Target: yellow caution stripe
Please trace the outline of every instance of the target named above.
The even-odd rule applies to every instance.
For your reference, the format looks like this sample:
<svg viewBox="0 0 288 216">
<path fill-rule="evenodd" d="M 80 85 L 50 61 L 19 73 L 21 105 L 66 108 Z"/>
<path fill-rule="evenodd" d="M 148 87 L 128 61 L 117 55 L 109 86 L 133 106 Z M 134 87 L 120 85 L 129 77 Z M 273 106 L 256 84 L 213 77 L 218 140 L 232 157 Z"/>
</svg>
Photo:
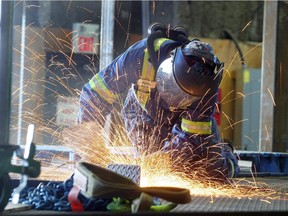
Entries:
<svg viewBox="0 0 288 216">
<path fill-rule="evenodd" d="M 144 52 L 144 57 L 142 69 L 142 75 L 140 79 L 138 80 L 137 84 L 138 88 L 137 95 L 139 101 L 142 107 L 145 109 L 145 106 L 150 96 L 151 90 L 153 87 L 155 88 L 156 87 L 156 83 L 155 81 L 155 86 L 153 86 L 150 84 L 153 83 L 154 75 L 155 74 L 153 66 L 149 63 L 148 58 L 149 58 L 148 51 L 146 48 Z"/>
<path fill-rule="evenodd" d="M 140 78 L 137 83 L 138 88 L 137 95 L 139 101 L 141 106 L 145 109 L 146 104 L 150 96 L 151 91 L 156 87 L 155 77 L 155 73 L 154 69 L 152 65 L 149 61 L 149 55 L 147 47 L 144 51 L 144 56 L 142 69 Z M 154 45 L 155 52 L 159 50 L 161 45 L 167 40 L 169 40 L 166 38 L 162 38 L 155 40 Z"/>
<path fill-rule="evenodd" d="M 211 130 L 212 125 L 212 121 L 206 122 L 197 122 L 189 120 L 182 118 L 181 127 L 182 130 L 189 133 L 194 134 L 196 134 L 207 135 L 212 133 L 212 128 Z"/>
<path fill-rule="evenodd" d="M 99 74 L 95 74 L 89 82 L 91 88 L 102 98 L 108 103 L 110 104 L 114 103 L 118 96 L 119 95 L 115 94 L 107 88 L 101 77 L 100 78 Z"/>
<path fill-rule="evenodd" d="M 167 38 L 158 38 L 160 39 L 156 39 L 154 43 L 154 47 L 155 51 L 158 51 L 163 43 L 168 40 L 170 39 Z"/>
</svg>

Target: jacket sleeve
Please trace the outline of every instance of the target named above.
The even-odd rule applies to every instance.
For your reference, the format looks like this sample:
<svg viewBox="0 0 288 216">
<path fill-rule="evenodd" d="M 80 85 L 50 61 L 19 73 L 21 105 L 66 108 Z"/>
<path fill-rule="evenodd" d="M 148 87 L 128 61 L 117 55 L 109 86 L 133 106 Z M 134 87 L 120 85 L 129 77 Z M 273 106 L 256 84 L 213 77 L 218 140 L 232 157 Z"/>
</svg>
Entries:
<svg viewBox="0 0 288 216">
<path fill-rule="evenodd" d="M 172 130 L 172 137 L 174 147 L 181 149 L 185 146 L 188 146 L 191 152 L 200 156 L 204 157 L 205 149 L 207 146 L 211 146 L 221 142 L 220 134 L 214 118 L 214 113 L 215 105 L 217 98 L 217 94 L 213 95 L 207 95 L 199 99 L 191 104 L 188 109 L 183 112 L 180 116 L 180 123 L 175 125 Z"/>
<path fill-rule="evenodd" d="M 233 150 L 227 150 L 226 145 L 222 139 L 214 116 L 215 103 L 217 102 L 217 93 L 213 95 L 207 95 L 193 103 L 181 116 L 180 124 L 175 124 L 172 130 L 172 138 L 170 142 L 170 146 L 174 151 L 175 156 L 182 161 L 184 160 L 186 164 L 188 163 L 193 164 L 198 163 L 207 173 L 210 177 L 213 176 L 213 178 L 234 177 L 239 173 L 238 161 L 235 155 L 233 155 Z"/>
<path fill-rule="evenodd" d="M 142 61 L 144 54 L 144 50 L 146 43 L 144 39 L 129 48 L 122 54 L 115 59 L 105 68 L 92 77 L 90 81 L 83 86 L 80 98 L 80 107 L 78 119 L 79 122 L 96 121 L 94 120 L 100 121 L 101 125 L 105 121 L 106 115 L 110 113 L 115 103 L 119 103 L 121 94 L 123 93 L 130 87 L 131 83 L 134 83 L 138 80 L 140 72 L 140 68 L 142 67 Z"/>
</svg>

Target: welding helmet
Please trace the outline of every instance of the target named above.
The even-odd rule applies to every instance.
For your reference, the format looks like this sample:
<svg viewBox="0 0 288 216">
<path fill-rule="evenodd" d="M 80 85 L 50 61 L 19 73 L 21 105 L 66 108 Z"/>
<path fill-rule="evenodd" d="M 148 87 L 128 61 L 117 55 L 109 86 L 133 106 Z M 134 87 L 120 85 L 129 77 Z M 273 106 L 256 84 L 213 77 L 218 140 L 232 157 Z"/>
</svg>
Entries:
<svg viewBox="0 0 288 216">
<path fill-rule="evenodd" d="M 171 52 L 170 57 L 162 62 L 157 70 L 156 75 L 157 89 L 161 98 L 166 106 L 171 110 L 178 109 L 185 109 L 192 103 L 207 94 L 214 94 L 217 90 L 222 78 L 222 73 L 224 64 L 220 62 L 214 53 L 211 46 L 207 43 L 200 42 L 199 40 L 192 40 L 192 41 L 177 48 Z"/>
</svg>

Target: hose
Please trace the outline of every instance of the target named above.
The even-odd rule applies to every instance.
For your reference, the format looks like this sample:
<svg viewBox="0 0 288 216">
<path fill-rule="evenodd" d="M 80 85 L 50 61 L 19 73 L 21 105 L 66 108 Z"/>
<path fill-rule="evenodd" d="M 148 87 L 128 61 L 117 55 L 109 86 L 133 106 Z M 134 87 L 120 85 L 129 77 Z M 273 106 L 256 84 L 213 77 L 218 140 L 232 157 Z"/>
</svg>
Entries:
<svg viewBox="0 0 288 216">
<path fill-rule="evenodd" d="M 234 43 L 239 53 L 241 61 L 241 62 L 243 69 L 246 65 L 243 53 L 239 45 L 239 43 L 232 33 L 231 33 L 227 30 L 225 30 L 223 31 L 227 39 L 231 39 Z"/>
</svg>

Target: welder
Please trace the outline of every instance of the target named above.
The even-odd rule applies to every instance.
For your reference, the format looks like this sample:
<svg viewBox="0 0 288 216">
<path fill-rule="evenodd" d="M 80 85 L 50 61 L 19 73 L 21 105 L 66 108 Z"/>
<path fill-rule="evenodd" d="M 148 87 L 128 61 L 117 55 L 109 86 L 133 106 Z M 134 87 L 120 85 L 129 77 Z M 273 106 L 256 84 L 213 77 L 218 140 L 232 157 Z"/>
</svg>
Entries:
<svg viewBox="0 0 288 216">
<path fill-rule="evenodd" d="M 148 29 L 149 35 L 131 46 L 122 54 L 117 57 L 105 68 L 100 71 L 83 87 L 80 98 L 79 123 L 96 121 L 103 126 L 105 122 L 105 118 L 111 111 L 121 96 L 125 93 L 125 98 L 121 108 L 121 114 L 129 138 L 140 154 L 145 152 L 152 153 L 159 150 L 164 152 L 173 151 L 172 160 L 181 161 L 194 167 L 200 164 L 210 177 L 229 179 L 236 176 L 240 172 L 237 159 L 233 153 L 233 147 L 222 141 L 214 116 L 217 100 L 218 88 L 222 78 L 224 63 L 219 61 L 210 44 L 195 39 L 189 40 L 185 29 L 180 26 L 169 28 L 161 23 L 154 23 Z"/>
</svg>

